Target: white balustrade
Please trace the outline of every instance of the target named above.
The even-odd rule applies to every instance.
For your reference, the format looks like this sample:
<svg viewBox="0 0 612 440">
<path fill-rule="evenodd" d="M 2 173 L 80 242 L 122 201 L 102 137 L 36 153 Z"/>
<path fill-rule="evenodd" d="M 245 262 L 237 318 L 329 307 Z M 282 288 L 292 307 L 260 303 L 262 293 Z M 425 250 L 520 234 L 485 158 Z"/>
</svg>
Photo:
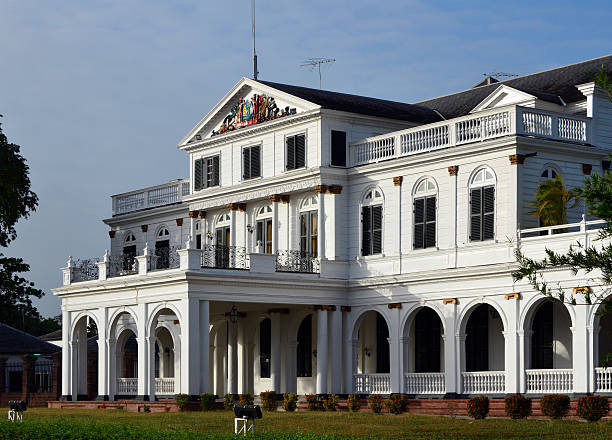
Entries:
<svg viewBox="0 0 612 440">
<path fill-rule="evenodd" d="M 596 367 L 595 370 L 595 392 L 612 392 L 612 368 L 608 368 Z"/>
<path fill-rule="evenodd" d="M 480 371 L 478 372 L 462 372 L 463 386 L 463 394 L 478 394 L 505 393 L 505 371 Z"/>
<path fill-rule="evenodd" d="M 138 378 L 117 378 L 117 395 L 136 395 L 138 391 Z"/>
<path fill-rule="evenodd" d="M 589 143 L 590 118 L 583 117 L 512 105 L 496 109 L 487 110 L 459 118 L 415 127 L 408 129 L 360 140 L 350 144 L 352 166 L 374 163 L 396 157 L 412 155 L 510 135 L 523 135 L 544 137 L 566 141 Z"/>
<path fill-rule="evenodd" d="M 569 393 L 573 392 L 573 369 L 525 369 L 527 389 L 527 393 Z"/>
<path fill-rule="evenodd" d="M 445 394 L 446 391 L 445 386 L 445 374 L 442 372 L 431 372 L 429 373 L 405 373 L 405 393 L 410 394 Z"/>
<path fill-rule="evenodd" d="M 189 179 L 179 179 L 166 184 L 140 190 L 128 193 L 116 195 L 112 197 L 113 215 L 123 214 L 129 212 L 180 202 L 184 196 L 189 194 Z"/>
<path fill-rule="evenodd" d="M 390 374 L 385 374 L 377 373 L 375 374 L 354 374 L 353 377 L 354 392 L 361 394 L 390 394 Z"/>
<path fill-rule="evenodd" d="M 155 378 L 155 394 L 167 395 L 174 394 L 175 384 L 175 378 Z"/>
</svg>

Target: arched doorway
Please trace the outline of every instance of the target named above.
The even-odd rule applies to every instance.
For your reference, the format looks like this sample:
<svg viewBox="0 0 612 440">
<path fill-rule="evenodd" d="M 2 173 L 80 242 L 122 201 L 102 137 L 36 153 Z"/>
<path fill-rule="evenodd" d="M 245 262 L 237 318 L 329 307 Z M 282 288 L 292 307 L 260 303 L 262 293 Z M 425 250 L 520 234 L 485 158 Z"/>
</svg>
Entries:
<svg viewBox="0 0 612 440">
<path fill-rule="evenodd" d="M 79 318 L 73 328 L 70 345 L 72 350 L 71 356 L 72 366 L 72 384 L 71 391 L 73 400 L 94 400 L 98 393 L 98 361 L 97 326 L 94 320 L 90 316 L 86 315 Z"/>
<path fill-rule="evenodd" d="M 593 364 L 595 367 L 595 373 L 594 382 L 595 392 L 601 393 L 605 392 L 608 393 L 612 392 L 612 361 L 612 305 L 607 298 L 602 304 L 598 306 L 593 319 L 594 338 L 593 357 Z"/>
<path fill-rule="evenodd" d="M 353 389 L 355 393 L 366 394 L 390 394 L 390 359 L 389 336 L 389 327 L 383 315 L 375 311 L 367 311 L 359 318 L 355 325 L 355 330 L 357 343 L 353 355 Z"/>
<path fill-rule="evenodd" d="M 526 393 L 545 393 L 550 392 L 569 393 L 573 391 L 572 346 L 571 317 L 567 309 L 559 300 L 545 299 L 536 303 L 531 309 L 526 321 L 527 325 L 528 344 L 525 344 L 526 372 Z"/>
<path fill-rule="evenodd" d="M 154 342 L 148 348 L 148 353 L 149 359 L 153 358 L 148 364 L 149 378 L 153 378 L 150 384 L 149 395 L 150 399 L 154 399 L 161 396 L 167 397 L 172 396 L 180 392 L 180 374 L 181 370 L 180 359 L 180 337 L 181 331 L 179 318 L 176 312 L 170 308 L 164 307 L 154 313 L 150 321 L 148 332 L 151 336 L 149 340 Z"/>
<path fill-rule="evenodd" d="M 499 312 L 492 306 L 488 304 L 480 304 L 472 308 L 466 315 L 462 327 L 465 337 L 462 346 L 462 385 L 464 394 L 498 394 L 505 393 L 505 351 L 504 324 Z"/>
<path fill-rule="evenodd" d="M 433 308 L 423 307 L 417 311 L 412 320 L 407 323 L 404 329 L 404 340 L 409 342 L 404 347 L 405 392 L 409 394 L 445 394 L 443 325 L 439 316 Z"/>
<path fill-rule="evenodd" d="M 115 316 L 112 320 L 109 333 L 109 372 L 110 395 L 111 399 L 124 398 L 128 397 L 131 398 L 138 396 L 138 351 L 137 328 L 136 322 L 133 315 L 126 311 L 122 311 Z"/>
<path fill-rule="evenodd" d="M 296 340 L 296 378 L 297 384 L 296 389 L 298 393 L 302 394 L 315 392 L 314 372 L 316 367 L 315 359 L 313 355 L 314 350 L 313 346 L 314 332 L 316 330 L 313 326 L 313 315 L 310 314 L 303 318 L 298 328 Z"/>
</svg>

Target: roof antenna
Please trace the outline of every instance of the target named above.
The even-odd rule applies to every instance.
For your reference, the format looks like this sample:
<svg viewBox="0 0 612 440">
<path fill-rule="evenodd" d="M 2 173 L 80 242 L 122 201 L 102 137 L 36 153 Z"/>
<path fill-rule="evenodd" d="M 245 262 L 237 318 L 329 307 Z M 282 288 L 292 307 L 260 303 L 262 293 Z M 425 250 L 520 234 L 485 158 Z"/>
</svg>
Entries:
<svg viewBox="0 0 612 440">
<path fill-rule="evenodd" d="M 483 73 L 483 76 L 488 77 L 493 77 L 497 79 L 500 78 L 509 78 L 516 77 L 520 76 L 518 74 L 499 72 L 493 72 L 489 73 Z"/>
<path fill-rule="evenodd" d="M 253 51 L 253 79 L 256 80 L 258 79 L 257 58 L 255 46 L 255 0 L 251 0 L 252 23 L 252 29 Z"/>
<path fill-rule="evenodd" d="M 310 58 L 302 62 L 303 63 L 299 66 L 304 67 L 309 67 L 312 72 L 316 66 L 317 67 L 319 76 L 320 84 L 320 90 L 322 87 L 321 64 L 325 64 L 335 62 L 335 59 L 327 58 Z"/>
</svg>

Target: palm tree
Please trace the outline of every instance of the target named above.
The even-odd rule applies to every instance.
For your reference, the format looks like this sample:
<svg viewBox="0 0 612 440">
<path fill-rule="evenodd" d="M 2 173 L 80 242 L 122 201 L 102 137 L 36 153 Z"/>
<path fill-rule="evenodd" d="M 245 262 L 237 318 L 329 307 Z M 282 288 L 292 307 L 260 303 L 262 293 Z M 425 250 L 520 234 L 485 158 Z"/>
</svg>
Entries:
<svg viewBox="0 0 612 440">
<path fill-rule="evenodd" d="M 557 174 L 553 179 L 549 179 L 539 184 L 535 196 L 535 201 L 530 202 L 531 206 L 535 207 L 535 211 L 531 212 L 532 215 L 540 219 L 540 226 L 544 227 L 565 224 L 567 221 L 567 209 L 575 206 L 578 200 L 574 192 L 567 190 L 560 175 Z"/>
</svg>

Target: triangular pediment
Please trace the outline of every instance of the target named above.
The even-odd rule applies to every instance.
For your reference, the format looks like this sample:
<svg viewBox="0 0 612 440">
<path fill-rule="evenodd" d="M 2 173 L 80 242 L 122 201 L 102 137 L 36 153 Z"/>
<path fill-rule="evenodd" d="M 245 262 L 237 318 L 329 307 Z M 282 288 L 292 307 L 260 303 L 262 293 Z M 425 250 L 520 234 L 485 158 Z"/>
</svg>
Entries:
<svg viewBox="0 0 612 440">
<path fill-rule="evenodd" d="M 242 78 L 226 95 L 179 143 L 179 148 L 231 132 L 243 129 L 281 118 L 288 117 L 308 111 L 320 108 L 318 105 L 248 78 Z"/>
<path fill-rule="evenodd" d="M 501 85 L 476 106 L 471 112 L 472 113 L 489 109 L 501 107 L 509 105 L 533 105 L 537 97 L 533 95 L 506 85 Z"/>
</svg>

